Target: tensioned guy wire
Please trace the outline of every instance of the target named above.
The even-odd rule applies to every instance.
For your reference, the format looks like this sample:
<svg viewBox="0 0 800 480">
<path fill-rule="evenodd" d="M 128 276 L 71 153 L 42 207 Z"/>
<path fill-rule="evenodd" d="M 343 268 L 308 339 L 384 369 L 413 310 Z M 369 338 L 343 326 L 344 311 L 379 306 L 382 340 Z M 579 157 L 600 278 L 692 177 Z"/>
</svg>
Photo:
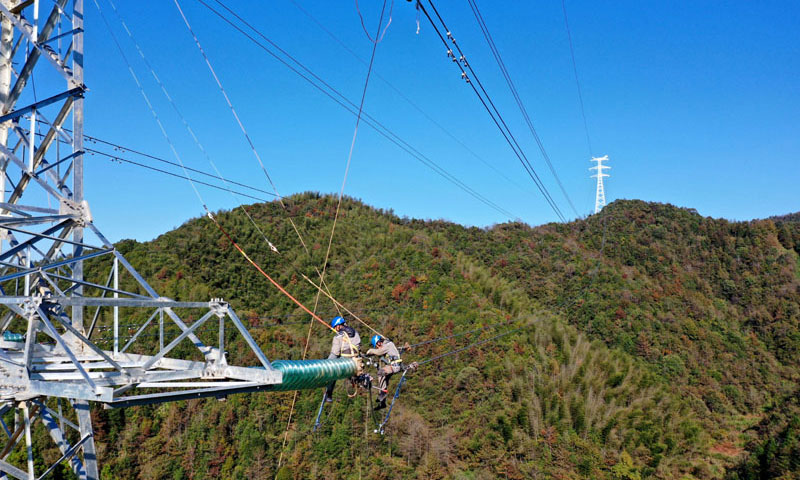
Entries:
<svg viewBox="0 0 800 480">
<path fill-rule="evenodd" d="M 173 154 L 183 170 L 186 177 L 205 211 L 208 212 L 208 207 L 185 166 L 171 139 L 167 133 L 159 117 L 139 80 L 118 41 L 97 0 L 93 0 L 96 7 L 115 45 L 128 69 L 130 74 L 138 88 L 157 124 L 161 132 L 168 144 Z"/>
<path fill-rule="evenodd" d="M 134 45 L 144 63 L 147 67 L 174 111 L 181 120 L 184 126 L 196 145 L 210 164 L 233 198 L 239 205 L 240 210 L 243 211 L 246 216 L 265 242 L 273 252 L 278 253 L 278 250 L 255 221 L 250 214 L 236 197 L 235 193 L 228 186 L 216 165 L 205 148 L 199 140 L 183 114 L 167 90 L 165 86 L 146 57 L 127 25 L 120 15 L 113 0 L 108 0 L 118 19 Z"/>
</svg>

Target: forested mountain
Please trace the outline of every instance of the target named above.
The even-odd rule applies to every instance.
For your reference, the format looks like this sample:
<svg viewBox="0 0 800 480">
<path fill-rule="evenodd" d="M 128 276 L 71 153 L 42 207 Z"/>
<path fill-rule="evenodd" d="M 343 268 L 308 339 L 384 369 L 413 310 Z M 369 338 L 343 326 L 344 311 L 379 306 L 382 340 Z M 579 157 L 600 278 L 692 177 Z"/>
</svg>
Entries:
<svg viewBox="0 0 800 480">
<path fill-rule="evenodd" d="M 420 360 L 506 332 L 514 332 L 474 349 L 426 365 L 410 376 L 384 437 L 373 434 L 364 396 L 348 399 L 341 384 L 319 432 L 310 434 L 321 391 L 300 392 L 287 444 L 282 446 L 293 393 L 235 395 L 224 401 L 208 400 L 93 412 L 103 478 L 455 478 L 598 478 L 602 479 L 675 478 L 789 478 L 799 474 L 800 308 L 800 224 L 787 217 L 748 222 L 731 222 L 703 217 L 690 210 L 639 201 L 617 201 L 587 219 L 535 227 L 512 222 L 481 230 L 441 221 L 409 220 L 347 198 L 342 206 L 325 279 L 336 298 L 397 343 L 414 343 L 488 326 L 486 330 L 419 347 L 403 355 L 406 361 Z M 309 319 L 251 268 L 210 220 L 198 217 L 150 242 L 121 241 L 117 246 L 162 295 L 185 301 L 224 297 L 251 326 L 254 337 L 270 359 L 301 358 Z M 315 291 L 301 275 L 315 276 L 324 259 L 336 204 L 335 198 L 309 193 L 288 198 L 286 212 L 276 202 L 245 207 L 280 253 L 275 255 L 241 210 L 218 213 L 220 222 L 262 267 L 307 305 L 315 305 Z M 330 332 L 314 324 L 309 357 L 322 359 L 330 342 Z M 291 216 L 304 236 L 306 253 L 287 219 Z M 229 346 L 234 362 L 255 364 L 252 358 L 236 358 L 236 343 Z M 319 311 L 334 312 L 333 305 L 322 296 Z M 107 275 L 88 267 L 90 277 Z"/>
</svg>

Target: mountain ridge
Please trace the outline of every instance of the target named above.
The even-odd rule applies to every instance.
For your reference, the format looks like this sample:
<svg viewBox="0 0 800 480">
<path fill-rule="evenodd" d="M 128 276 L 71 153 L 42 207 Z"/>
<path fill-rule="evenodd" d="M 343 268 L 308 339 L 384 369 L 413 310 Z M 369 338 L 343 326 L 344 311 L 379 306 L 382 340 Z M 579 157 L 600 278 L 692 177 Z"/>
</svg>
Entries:
<svg viewBox="0 0 800 480">
<path fill-rule="evenodd" d="M 364 437 L 363 399 L 337 398 L 322 435 L 311 438 L 304 431 L 316 406 L 318 391 L 299 395 L 297 427 L 291 433 L 285 463 L 279 470 L 276 463 L 288 409 L 285 395 L 234 396 L 226 402 L 198 401 L 118 412 L 94 411 L 104 474 L 120 478 L 192 478 L 261 476 L 335 478 L 354 476 L 350 467 L 356 460 L 367 478 L 470 478 L 555 476 L 597 478 L 718 478 L 746 473 L 747 457 L 781 428 L 751 429 L 797 388 L 798 304 L 800 229 L 794 224 L 765 220 L 737 222 L 702 217 L 689 209 L 638 201 L 618 201 L 584 220 L 533 227 L 517 223 L 468 228 L 447 222 L 406 219 L 348 198 L 342 206 L 327 281 L 343 302 L 356 312 L 383 312 L 368 318 L 379 330 L 400 341 L 437 337 L 520 317 L 537 326 L 451 359 L 409 381 L 385 438 Z M 223 295 L 254 328 L 253 335 L 270 358 L 298 358 L 305 338 L 304 326 L 260 327 L 259 319 L 269 313 L 298 313 L 247 265 L 212 224 L 199 217 L 149 242 L 121 241 L 117 247 L 163 296 L 197 300 Z M 308 193 L 287 197 L 288 212 L 305 234 L 309 256 L 300 247 L 283 210 L 273 202 L 245 207 L 282 254 L 272 255 L 248 220 L 239 211 L 219 212 L 218 218 L 248 252 L 304 302 L 313 303 L 315 291 L 297 274 L 321 265 L 335 207 L 334 197 Z M 414 360 L 464 345 L 466 341 L 432 345 L 406 355 Z M 310 348 L 314 356 L 324 356 L 328 337 L 317 329 Z M 141 448 L 128 451 L 135 438 Z M 162 448 L 173 454 L 154 457 Z"/>
</svg>

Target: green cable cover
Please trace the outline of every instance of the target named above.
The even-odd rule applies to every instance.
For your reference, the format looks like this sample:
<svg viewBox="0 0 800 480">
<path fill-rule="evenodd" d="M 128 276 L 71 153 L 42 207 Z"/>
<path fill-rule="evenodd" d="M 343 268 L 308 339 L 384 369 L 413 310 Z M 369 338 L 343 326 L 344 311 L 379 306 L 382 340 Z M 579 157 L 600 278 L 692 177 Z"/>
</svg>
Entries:
<svg viewBox="0 0 800 480">
<path fill-rule="evenodd" d="M 272 385 L 269 390 L 284 391 L 319 388 L 325 386 L 332 381 L 348 378 L 356 375 L 357 369 L 356 360 L 349 358 L 339 358 L 337 359 L 305 360 L 276 360 L 272 362 L 272 367 L 283 373 L 283 379 L 281 384 Z"/>
</svg>

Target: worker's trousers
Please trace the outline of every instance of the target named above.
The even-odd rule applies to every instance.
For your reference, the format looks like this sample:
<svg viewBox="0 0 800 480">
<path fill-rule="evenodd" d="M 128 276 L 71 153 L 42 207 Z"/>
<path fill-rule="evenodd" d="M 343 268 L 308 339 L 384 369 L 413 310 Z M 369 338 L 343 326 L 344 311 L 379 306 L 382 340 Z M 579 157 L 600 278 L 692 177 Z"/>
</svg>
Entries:
<svg viewBox="0 0 800 480">
<path fill-rule="evenodd" d="M 401 371 L 402 371 L 402 366 L 399 364 L 392 364 L 382 367 L 378 372 L 378 383 L 379 393 L 377 399 L 380 401 L 384 400 L 387 396 L 388 392 L 388 382 L 392 375 Z"/>
<path fill-rule="evenodd" d="M 353 353 L 349 348 L 343 352 L 341 357 L 331 354 L 328 357 L 328 359 L 334 359 L 344 357 L 355 357 L 358 353 Z M 332 381 L 327 385 L 326 389 L 325 394 L 327 398 L 332 398 L 333 393 L 336 381 Z"/>
</svg>

